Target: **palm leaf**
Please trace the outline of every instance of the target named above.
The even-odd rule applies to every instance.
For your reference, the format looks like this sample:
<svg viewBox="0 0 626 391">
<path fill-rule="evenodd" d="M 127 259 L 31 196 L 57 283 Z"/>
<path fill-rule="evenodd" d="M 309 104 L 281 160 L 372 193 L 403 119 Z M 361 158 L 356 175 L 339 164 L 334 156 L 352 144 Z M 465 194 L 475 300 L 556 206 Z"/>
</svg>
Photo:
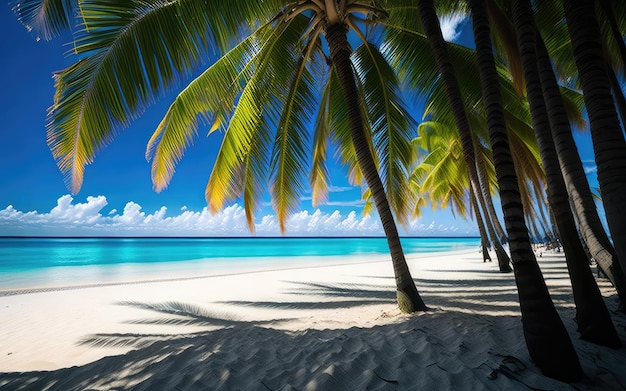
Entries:
<svg viewBox="0 0 626 391">
<path fill-rule="evenodd" d="M 405 218 L 411 195 L 407 185 L 408 169 L 414 158 L 414 151 L 410 143 L 411 133 L 415 128 L 415 121 L 405 107 L 400 91 L 399 83 L 394 71 L 378 50 L 376 46 L 365 42 L 354 53 L 352 57 L 355 69 L 363 87 L 364 102 L 367 108 L 367 118 L 369 122 L 374 142 L 373 149 L 378 156 L 380 174 L 384 181 L 389 202 L 401 223 L 406 223 Z"/>
<path fill-rule="evenodd" d="M 211 132 L 227 123 L 229 117 L 242 88 L 242 83 L 238 82 L 239 79 L 249 77 L 251 70 L 245 68 L 258 50 L 257 34 L 253 34 L 223 56 L 191 83 L 177 96 L 149 141 L 146 151 L 146 160 L 153 160 L 152 169 L 152 179 L 156 191 L 161 191 L 167 186 L 175 170 L 175 166 L 179 162 L 187 148 L 192 144 L 198 129 L 203 124 L 212 124 Z"/>
<path fill-rule="evenodd" d="M 205 59 L 217 56 L 231 46 L 237 37 L 245 33 L 254 7 L 235 6 L 224 0 L 217 0 L 206 3 L 188 0 L 175 2 L 161 1 L 148 2 L 125 0 L 116 1 L 86 0 L 81 3 L 84 29 L 75 38 L 75 50 L 81 59 L 55 76 L 57 92 L 54 103 L 49 112 L 48 141 L 54 156 L 72 191 L 77 192 L 82 183 L 84 166 L 92 161 L 97 151 L 108 145 L 118 131 L 126 126 L 159 96 L 188 76 L 193 69 Z M 233 13 L 223 11 L 222 18 L 211 17 L 226 8 L 233 8 Z"/>
<path fill-rule="evenodd" d="M 78 8 L 78 0 L 23 0 L 13 2 L 13 10 L 17 16 L 18 20 L 25 26 L 27 30 L 35 33 L 37 37 L 49 40 L 60 35 L 64 32 L 72 28 Z"/>
</svg>

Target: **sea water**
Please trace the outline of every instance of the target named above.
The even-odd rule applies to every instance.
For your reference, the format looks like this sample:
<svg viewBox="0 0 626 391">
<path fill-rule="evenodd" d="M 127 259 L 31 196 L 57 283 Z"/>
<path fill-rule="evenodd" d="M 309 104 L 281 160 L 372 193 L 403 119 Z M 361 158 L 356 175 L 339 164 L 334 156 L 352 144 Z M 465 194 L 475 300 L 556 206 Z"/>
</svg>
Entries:
<svg viewBox="0 0 626 391">
<path fill-rule="evenodd" d="M 0 290 L 15 289 L 33 286 L 50 286 L 92 281 L 117 281 L 121 279 L 145 278 L 151 274 L 161 276 L 185 270 L 205 273 L 230 271 L 258 266 L 281 268 L 293 266 L 295 261 L 301 265 L 314 259 L 319 263 L 331 258 L 335 263 L 338 257 L 354 260 L 357 255 L 386 255 L 389 251 L 385 238 L 281 238 L 0 238 Z M 405 253 L 429 253 L 477 247 L 480 243 L 479 238 L 401 238 Z"/>
</svg>

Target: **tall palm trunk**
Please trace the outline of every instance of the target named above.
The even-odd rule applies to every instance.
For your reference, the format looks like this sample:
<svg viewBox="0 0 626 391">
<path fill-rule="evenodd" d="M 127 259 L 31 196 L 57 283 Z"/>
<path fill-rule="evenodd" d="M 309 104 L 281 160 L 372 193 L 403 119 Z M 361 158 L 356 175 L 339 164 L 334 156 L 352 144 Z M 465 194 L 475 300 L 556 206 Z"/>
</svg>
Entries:
<svg viewBox="0 0 626 391">
<path fill-rule="evenodd" d="M 572 205 L 576 215 L 580 232 L 592 256 L 607 277 L 615 287 L 621 302 L 621 310 L 626 312 L 626 277 L 620 264 L 617 260 L 615 250 L 608 237 L 598 215 L 596 207 L 573 136 L 563 101 L 547 50 L 542 40 L 538 40 L 537 45 L 538 65 L 541 70 L 540 74 L 544 97 L 548 111 L 552 134 L 561 169 Z"/>
<path fill-rule="evenodd" d="M 607 61 L 607 74 L 608 74 L 616 106 L 618 110 L 623 125 L 626 126 L 626 98 L 624 94 L 618 79 L 616 75 L 615 71 Z"/>
<path fill-rule="evenodd" d="M 581 338 L 590 342 L 616 348 L 622 346 L 590 267 L 588 258 L 580 240 L 568 199 L 565 183 L 561 173 L 543 95 L 536 54 L 536 38 L 538 34 L 534 21 L 530 0 L 519 0 L 513 10 L 514 20 L 518 34 L 518 38 L 533 126 L 546 176 L 549 205 L 554 214 L 562 245 L 564 250 L 577 311 L 576 317 Z"/>
<path fill-rule="evenodd" d="M 476 154 L 476 164 L 477 172 L 481 186 L 482 194 L 485 200 L 488 214 L 498 235 L 500 243 L 506 243 L 506 234 L 499 221 L 491 195 L 491 191 L 486 172 L 485 162 L 483 157 Z"/>
<path fill-rule="evenodd" d="M 329 45 L 331 61 L 337 72 L 345 98 L 349 119 L 351 136 L 356 152 L 358 163 L 373 197 L 388 243 L 392 260 L 398 296 L 398 305 L 403 312 L 425 311 L 427 309 L 416 288 L 404 256 L 394 218 L 388 202 L 382 182 L 378 174 L 374 160 L 366 137 L 362 115 L 358 100 L 357 88 L 352 66 L 350 59 L 351 49 L 347 39 L 347 29 L 343 22 L 326 26 L 326 37 Z"/>
<path fill-rule="evenodd" d="M 564 0 L 565 15 L 573 48 L 574 58 L 577 66 L 589 119 L 600 188 L 606 216 L 618 259 L 623 270 L 626 270 L 626 190 L 626 144 L 613 102 L 610 83 L 606 70 L 598 25 L 595 16 L 594 2 L 586 0 Z"/>
<path fill-rule="evenodd" d="M 464 159 L 469 171 L 470 179 L 470 185 L 476 195 L 481 206 L 485 210 L 483 198 L 479 196 L 481 194 L 480 183 L 476 168 L 476 160 L 472 135 L 458 84 L 454 75 L 454 71 L 448 57 L 446 43 L 442 36 L 440 27 L 432 0 L 418 1 L 418 10 L 426 36 L 433 52 L 441 74 L 443 79 L 447 97 L 450 102 L 463 151 Z M 499 267 L 502 272 L 511 272 L 507 254 L 506 258 L 502 256 L 507 253 L 497 251 Z"/>
<path fill-rule="evenodd" d="M 582 368 L 567 332 L 555 308 L 536 260 L 524 220 L 524 214 L 515 169 L 510 150 L 502 106 L 499 83 L 494 61 L 488 21 L 483 0 L 469 0 L 478 59 L 484 106 L 487 111 L 488 125 L 505 221 L 518 290 L 524 335 L 530 356 L 545 375 L 564 381 L 578 381 L 582 376 Z"/>
<path fill-rule="evenodd" d="M 481 191 L 480 193 L 475 193 L 476 199 L 483 213 L 485 225 L 488 234 L 494 247 L 495 254 L 498 261 L 499 270 L 506 273 L 511 272 L 511 259 L 502 245 L 502 239 L 503 235 L 498 234 L 496 229 L 497 219 L 495 212 L 491 215 L 489 208 L 489 202 L 491 199 L 491 195 L 487 189 L 488 185 L 486 175 L 481 176 L 480 161 L 481 161 L 475 148 L 476 144 L 474 144 L 474 151 L 476 175 Z"/>
<path fill-rule="evenodd" d="M 498 262 L 499 270 L 506 273 L 511 272 L 512 270 L 510 265 L 511 261 L 509 256 L 503 246 L 500 239 L 495 230 L 493 222 L 488 210 L 486 199 L 483 194 L 476 194 L 476 198 L 483 212 L 485 226 L 488 234 L 491 239 Z"/>
<path fill-rule="evenodd" d="M 485 262 L 492 262 L 488 249 L 490 242 L 486 231 L 485 226 L 482 215 L 480 211 L 479 206 L 474 193 L 470 187 L 469 193 L 471 205 L 474 211 L 481 240 L 481 245 L 483 260 Z"/>
<path fill-rule="evenodd" d="M 611 0 L 599 0 L 598 2 L 600 6 L 603 11 L 604 16 L 610 27 L 612 35 L 618 48 L 623 65 L 626 66 L 626 45 L 623 38 L 623 34 L 620 32 L 619 27 L 617 21 L 615 17 L 615 11 L 611 5 Z"/>
</svg>

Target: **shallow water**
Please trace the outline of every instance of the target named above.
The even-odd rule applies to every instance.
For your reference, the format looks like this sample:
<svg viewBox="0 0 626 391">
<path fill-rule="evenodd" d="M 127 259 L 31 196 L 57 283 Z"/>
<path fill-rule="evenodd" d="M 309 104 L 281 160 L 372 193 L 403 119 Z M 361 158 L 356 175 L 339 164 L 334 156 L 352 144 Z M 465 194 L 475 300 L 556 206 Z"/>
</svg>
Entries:
<svg viewBox="0 0 626 391">
<path fill-rule="evenodd" d="M 326 258 L 337 262 L 337 257 L 354 258 L 359 255 L 387 255 L 388 251 L 386 238 L 280 238 L 0 238 L 0 290 L 37 286 L 46 286 L 73 283 L 85 283 L 91 281 L 109 281 L 128 280 L 139 277 L 166 276 L 181 271 L 211 273 L 228 273 L 260 266 L 281 268 L 293 266 L 294 262 L 309 262 L 314 256 L 316 262 L 323 262 Z M 463 249 L 479 246 L 479 238 L 401 238 L 405 253 L 428 253 Z"/>
</svg>

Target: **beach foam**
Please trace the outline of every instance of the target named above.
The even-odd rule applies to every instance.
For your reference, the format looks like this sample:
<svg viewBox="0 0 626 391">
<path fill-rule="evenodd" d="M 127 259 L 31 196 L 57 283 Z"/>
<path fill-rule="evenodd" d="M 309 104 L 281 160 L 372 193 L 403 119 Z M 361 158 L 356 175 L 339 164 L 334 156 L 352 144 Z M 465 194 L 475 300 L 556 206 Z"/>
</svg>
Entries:
<svg viewBox="0 0 626 391">
<path fill-rule="evenodd" d="M 498 273 L 496 263 L 483 263 L 478 250 L 408 256 L 408 262 L 420 293 L 432 311 L 415 315 L 404 315 L 397 310 L 392 266 L 386 257 L 362 256 L 359 263 L 338 256 L 334 265 L 304 263 L 281 269 L 205 276 L 169 275 L 157 278 L 73 287 L 53 287 L 27 292 L 4 292 L 0 304 L 0 388 L 15 389 L 25 386 L 35 389 L 143 389 L 339 389 L 539 389 L 566 390 L 572 387 L 541 375 L 531 362 L 524 343 L 513 275 Z M 579 389 L 626 389 L 626 349 L 614 350 L 596 346 L 577 338 L 571 290 L 562 254 L 545 253 L 540 260 L 550 291 L 577 349 L 587 378 L 575 386 Z M 600 279 L 600 285 L 622 340 L 626 340 L 626 316 L 615 313 L 617 295 L 607 282 Z"/>
</svg>

